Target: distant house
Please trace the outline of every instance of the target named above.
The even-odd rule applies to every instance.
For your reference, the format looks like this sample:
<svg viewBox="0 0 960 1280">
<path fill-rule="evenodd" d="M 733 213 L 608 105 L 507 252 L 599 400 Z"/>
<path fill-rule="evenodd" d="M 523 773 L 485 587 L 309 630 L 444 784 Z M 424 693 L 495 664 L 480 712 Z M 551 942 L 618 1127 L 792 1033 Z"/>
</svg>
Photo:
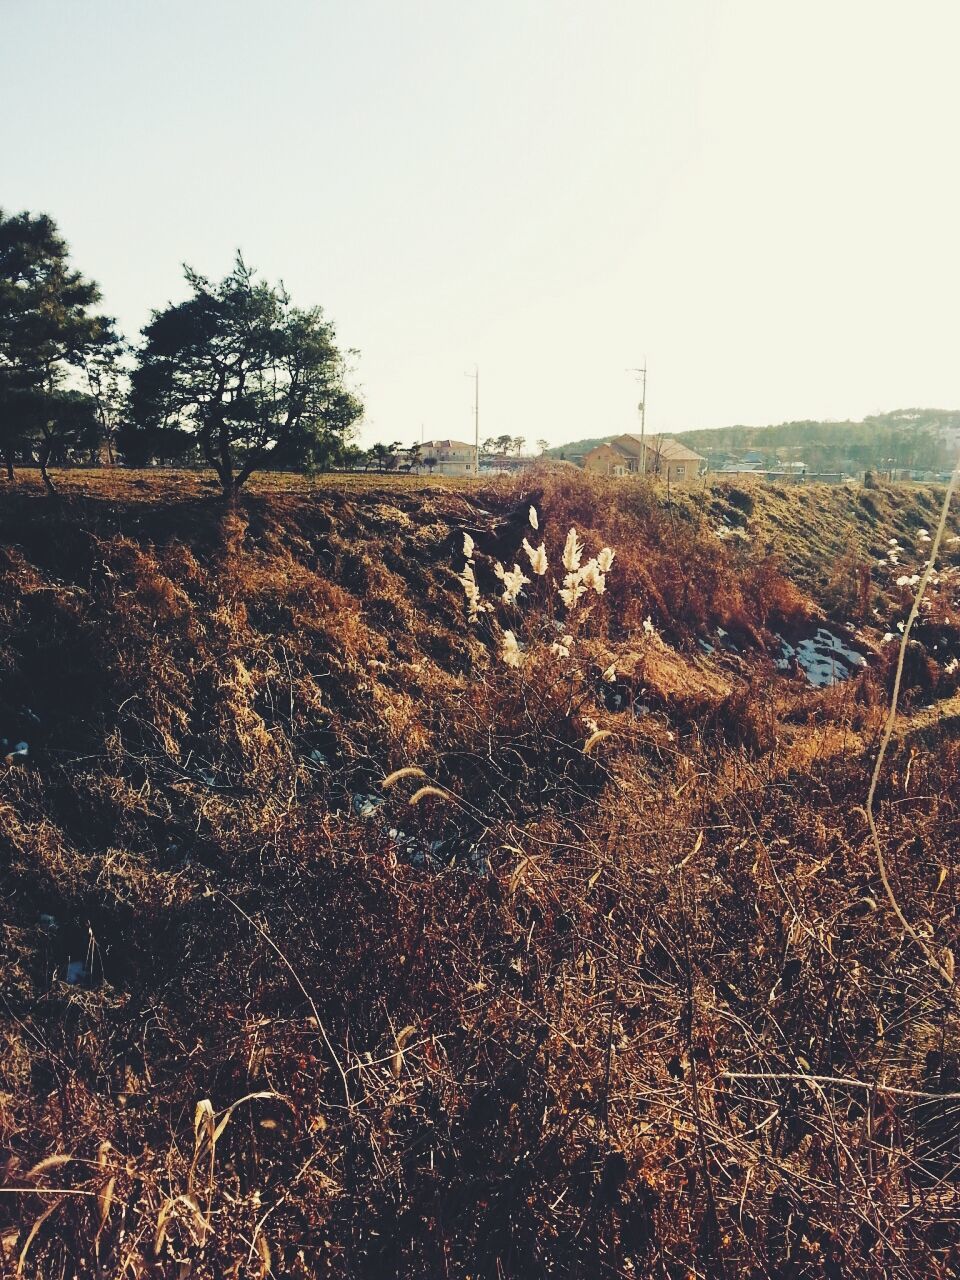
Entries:
<svg viewBox="0 0 960 1280">
<path fill-rule="evenodd" d="M 474 444 L 448 439 L 428 441 L 420 445 L 414 469 L 422 473 L 445 475 L 477 475 L 477 452 Z"/>
<path fill-rule="evenodd" d="M 632 464 L 635 460 L 611 443 L 603 443 L 588 451 L 583 457 L 582 466 L 586 471 L 612 476 L 621 476 L 641 469 Z"/>
<path fill-rule="evenodd" d="M 681 483 L 696 479 L 706 467 L 706 459 L 673 439 L 657 436 L 646 437 L 641 441 L 639 436 L 627 434 L 597 446 L 584 455 L 583 468 L 594 473 L 616 476 L 644 473 L 661 477 L 673 483 Z"/>
</svg>

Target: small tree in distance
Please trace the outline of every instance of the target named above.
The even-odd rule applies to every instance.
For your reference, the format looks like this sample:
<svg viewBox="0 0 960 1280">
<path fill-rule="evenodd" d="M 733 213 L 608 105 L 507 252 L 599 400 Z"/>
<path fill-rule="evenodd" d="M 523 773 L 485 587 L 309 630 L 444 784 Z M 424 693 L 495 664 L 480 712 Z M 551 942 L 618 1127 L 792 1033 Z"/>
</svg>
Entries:
<svg viewBox="0 0 960 1280">
<path fill-rule="evenodd" d="M 128 372 L 122 360 L 129 353 L 125 344 L 109 331 L 86 353 L 82 367 L 99 426 L 99 444 L 105 447 L 108 464 L 113 465 L 116 461 L 116 448 L 119 435 L 125 421 L 129 402 Z"/>
<path fill-rule="evenodd" d="M 183 430 L 196 437 L 202 457 L 216 472 L 225 496 L 232 497 L 254 471 L 268 464 L 313 467 L 342 447 L 363 410 L 360 401 L 346 386 L 347 363 L 335 344 L 335 331 L 319 308 L 304 310 L 293 306 L 285 288 L 258 281 L 239 253 L 233 270 L 217 284 L 186 267 L 184 272 L 193 296 L 156 313 L 143 331 L 144 341 L 132 379 L 132 401 L 135 429 L 157 443 L 171 430 Z"/>
</svg>

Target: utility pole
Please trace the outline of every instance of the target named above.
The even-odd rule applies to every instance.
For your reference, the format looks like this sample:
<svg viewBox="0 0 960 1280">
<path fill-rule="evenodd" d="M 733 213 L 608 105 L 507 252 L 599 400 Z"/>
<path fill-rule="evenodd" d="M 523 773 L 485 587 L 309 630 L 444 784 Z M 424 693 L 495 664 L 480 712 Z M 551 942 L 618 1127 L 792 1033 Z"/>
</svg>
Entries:
<svg viewBox="0 0 960 1280">
<path fill-rule="evenodd" d="M 647 370 L 647 362 L 645 357 L 644 367 L 627 370 L 637 374 L 642 387 L 641 398 L 638 407 L 640 415 L 641 429 L 640 435 L 641 445 L 641 474 L 645 473 L 646 469 L 645 436 L 645 417 Z"/>
<path fill-rule="evenodd" d="M 470 377 L 474 380 L 474 416 L 475 438 L 475 473 L 479 475 L 480 450 L 479 443 L 479 373 L 478 366 L 475 365 L 474 373 L 464 375 Z"/>
</svg>

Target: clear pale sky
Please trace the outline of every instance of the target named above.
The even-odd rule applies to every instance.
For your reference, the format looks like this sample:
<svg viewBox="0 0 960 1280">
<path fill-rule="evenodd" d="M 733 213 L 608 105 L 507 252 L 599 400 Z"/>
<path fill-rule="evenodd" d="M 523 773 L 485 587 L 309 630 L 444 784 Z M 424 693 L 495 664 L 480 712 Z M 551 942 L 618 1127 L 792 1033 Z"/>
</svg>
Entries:
<svg viewBox="0 0 960 1280">
<path fill-rule="evenodd" d="M 181 262 L 220 276 L 237 248 L 270 279 L 282 278 L 298 303 L 323 305 L 344 344 L 361 350 L 357 379 L 368 406 L 362 441 L 472 435 L 472 365 L 480 364 L 481 437 L 506 433 L 555 442 L 632 429 L 638 392 L 625 369 L 649 360 L 648 427 L 657 430 L 830 416 L 846 418 L 903 406 L 960 406 L 960 197 L 957 69 L 960 3 L 876 0 L 390 0 L 0 0 L 0 103 L 4 119 L 0 205 L 52 213 L 72 247 L 76 264 L 102 284 L 106 307 L 133 337 L 154 308 L 183 295 Z"/>
</svg>

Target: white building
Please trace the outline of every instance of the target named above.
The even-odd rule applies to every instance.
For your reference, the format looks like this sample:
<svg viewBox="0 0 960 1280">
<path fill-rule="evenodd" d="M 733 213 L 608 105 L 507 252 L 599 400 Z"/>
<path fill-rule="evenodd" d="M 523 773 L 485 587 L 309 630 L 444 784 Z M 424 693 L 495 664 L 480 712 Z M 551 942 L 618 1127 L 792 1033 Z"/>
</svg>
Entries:
<svg viewBox="0 0 960 1280">
<path fill-rule="evenodd" d="M 442 440 L 427 441 L 420 446 L 415 468 L 418 472 L 430 474 L 449 475 L 477 475 L 477 453 L 474 444 L 448 439 Z"/>
</svg>

